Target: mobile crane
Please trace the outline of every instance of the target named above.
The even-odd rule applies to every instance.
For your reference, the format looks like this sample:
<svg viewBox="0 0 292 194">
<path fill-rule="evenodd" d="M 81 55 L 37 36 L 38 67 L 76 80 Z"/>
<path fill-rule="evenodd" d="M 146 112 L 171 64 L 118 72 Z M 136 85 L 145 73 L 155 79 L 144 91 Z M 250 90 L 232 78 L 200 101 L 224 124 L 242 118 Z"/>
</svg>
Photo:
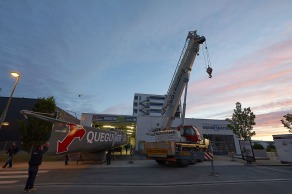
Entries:
<svg viewBox="0 0 292 194">
<path fill-rule="evenodd" d="M 175 162 L 180 166 L 186 166 L 204 158 L 204 153 L 208 148 L 209 143 L 208 140 L 202 140 L 199 132 L 194 126 L 185 126 L 184 123 L 186 104 L 187 88 L 191 70 L 195 59 L 198 54 L 200 45 L 206 41 L 205 37 L 197 35 L 196 31 L 189 31 L 184 47 L 179 60 L 165 100 L 162 109 L 161 113 L 163 117 L 162 118 L 159 129 L 154 132 L 155 138 L 155 142 L 145 142 L 144 147 L 147 159 L 153 159 L 159 164 L 164 164 L 167 162 Z M 181 125 L 175 128 L 172 127 L 172 123 L 175 118 L 175 112 L 176 112 L 183 93 L 183 90 L 185 90 Z M 212 76 L 212 69 L 208 64 L 207 72 L 210 79 Z"/>
</svg>

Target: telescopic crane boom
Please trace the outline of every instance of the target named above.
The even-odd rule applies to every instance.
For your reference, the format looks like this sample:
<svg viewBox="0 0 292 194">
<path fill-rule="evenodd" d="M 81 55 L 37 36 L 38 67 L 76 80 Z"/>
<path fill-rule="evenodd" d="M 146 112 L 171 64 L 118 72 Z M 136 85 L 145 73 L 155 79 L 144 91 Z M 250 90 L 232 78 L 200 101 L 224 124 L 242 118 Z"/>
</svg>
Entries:
<svg viewBox="0 0 292 194">
<path fill-rule="evenodd" d="M 199 50 L 200 44 L 203 44 L 206 40 L 204 36 L 197 35 L 196 31 L 189 31 L 181 56 L 179 60 L 172 80 L 169 88 L 167 94 L 162 110 L 161 114 L 163 115 L 163 119 L 160 126 L 160 130 L 168 130 L 171 126 L 174 119 L 175 113 L 178 107 L 183 91 L 188 83 L 190 74 L 194 61 Z"/>
<path fill-rule="evenodd" d="M 147 159 L 153 159 L 160 164 L 164 164 L 167 162 L 175 162 L 180 166 L 186 166 L 190 164 L 194 164 L 198 161 L 204 160 L 204 152 L 208 149 L 209 141 L 204 139 L 201 139 L 199 131 L 193 126 L 189 125 L 184 125 L 183 121 L 176 129 L 172 128 L 172 123 L 175 117 L 175 113 L 178 107 L 184 88 L 185 90 L 185 95 L 184 100 L 186 102 L 187 86 L 191 70 L 197 54 L 198 54 L 200 45 L 206 41 L 205 37 L 197 35 L 196 31 L 189 31 L 184 47 L 179 60 L 172 80 L 161 112 L 163 116 L 160 124 L 159 131 L 155 131 L 155 142 L 145 142 L 144 146 Z M 212 68 L 208 65 L 207 73 L 211 79 Z M 184 101 L 184 107 L 182 117 L 182 122 L 184 119 L 186 106 Z"/>
</svg>

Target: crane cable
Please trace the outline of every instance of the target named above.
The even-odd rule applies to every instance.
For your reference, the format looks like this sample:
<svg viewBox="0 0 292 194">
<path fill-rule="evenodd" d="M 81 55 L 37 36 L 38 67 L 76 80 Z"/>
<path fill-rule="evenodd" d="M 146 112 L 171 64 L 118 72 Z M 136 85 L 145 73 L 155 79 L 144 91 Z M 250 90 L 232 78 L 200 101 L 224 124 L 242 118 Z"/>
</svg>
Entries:
<svg viewBox="0 0 292 194">
<path fill-rule="evenodd" d="M 210 59 L 207 45 L 206 41 L 205 41 L 202 46 L 203 47 L 205 48 L 202 49 L 203 51 L 204 58 L 206 70 L 209 75 L 209 78 L 212 78 L 212 73 L 213 69 L 212 68 Z M 205 53 L 206 51 L 206 55 Z"/>
</svg>

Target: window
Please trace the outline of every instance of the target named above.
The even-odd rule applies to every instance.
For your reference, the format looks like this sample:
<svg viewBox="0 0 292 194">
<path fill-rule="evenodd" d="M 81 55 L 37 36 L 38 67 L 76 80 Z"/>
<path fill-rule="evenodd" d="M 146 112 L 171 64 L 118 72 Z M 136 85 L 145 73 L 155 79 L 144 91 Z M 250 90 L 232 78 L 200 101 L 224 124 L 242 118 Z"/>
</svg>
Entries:
<svg viewBox="0 0 292 194">
<path fill-rule="evenodd" d="M 193 135 L 191 136 L 195 135 L 195 133 L 192 127 L 184 127 L 184 135 Z"/>
<path fill-rule="evenodd" d="M 152 102 L 151 101 L 150 106 L 162 106 L 164 104 L 162 103 L 156 103 Z"/>
<path fill-rule="evenodd" d="M 150 99 L 153 100 L 165 100 L 165 96 L 150 96 Z"/>
<path fill-rule="evenodd" d="M 161 110 L 154 109 L 150 109 L 150 113 L 161 113 Z"/>
</svg>

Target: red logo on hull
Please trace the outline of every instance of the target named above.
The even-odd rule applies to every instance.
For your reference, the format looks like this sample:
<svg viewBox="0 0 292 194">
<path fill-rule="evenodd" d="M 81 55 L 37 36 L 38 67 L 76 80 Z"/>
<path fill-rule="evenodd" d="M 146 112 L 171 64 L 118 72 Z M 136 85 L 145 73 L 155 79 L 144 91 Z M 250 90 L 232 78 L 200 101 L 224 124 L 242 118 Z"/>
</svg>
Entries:
<svg viewBox="0 0 292 194">
<path fill-rule="evenodd" d="M 66 136 L 62 141 L 58 141 L 57 146 L 57 154 L 67 152 L 69 147 L 75 138 L 79 138 L 79 141 L 81 141 L 86 132 L 86 130 L 81 125 L 73 124 L 69 123 L 71 124 L 67 124 L 68 128 L 69 128 L 69 132 Z"/>
</svg>

